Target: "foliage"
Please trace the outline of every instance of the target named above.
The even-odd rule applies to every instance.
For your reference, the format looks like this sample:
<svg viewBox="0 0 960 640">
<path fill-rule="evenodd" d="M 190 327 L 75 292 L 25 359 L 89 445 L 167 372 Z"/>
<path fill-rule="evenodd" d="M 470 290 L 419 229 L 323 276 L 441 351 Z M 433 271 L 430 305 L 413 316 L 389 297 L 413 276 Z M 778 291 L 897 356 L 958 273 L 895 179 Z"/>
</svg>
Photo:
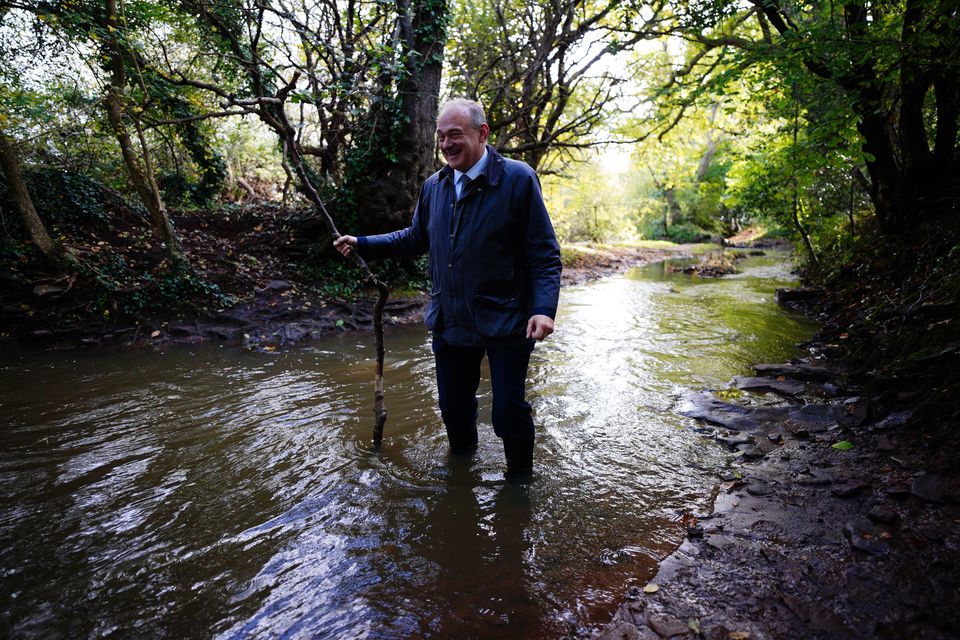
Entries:
<svg viewBox="0 0 960 640">
<path fill-rule="evenodd" d="M 643 19 L 635 6 L 614 0 L 529 3 L 512 0 L 493 0 L 479 4 L 461 1 L 454 3 L 454 30 L 459 36 L 448 42 L 448 57 L 456 62 L 449 70 L 448 86 L 450 95 L 473 98 L 484 104 L 491 129 L 490 142 L 503 152 L 517 157 L 543 172 L 557 171 L 582 157 L 578 152 L 605 142 L 604 125 L 613 119 L 610 107 L 621 98 L 626 75 L 615 70 L 614 57 L 642 39 L 644 32 Z"/>
<path fill-rule="evenodd" d="M 56 227 L 66 226 L 76 229 L 91 225 L 102 226 L 109 222 L 108 207 L 123 203 L 116 195 L 85 175 L 71 171 L 62 171 L 52 167 L 30 169 L 24 172 L 24 179 L 33 198 L 35 205 L 45 222 Z M 0 174 L 0 201 L 5 202 L 3 210 L 8 211 L 12 209 L 5 181 Z"/>
<path fill-rule="evenodd" d="M 163 314 L 186 311 L 205 311 L 212 307 L 230 306 L 232 300 L 223 294 L 218 286 L 207 281 L 191 267 L 182 263 L 162 267 L 156 272 L 141 273 L 135 280 L 135 284 L 122 285 L 123 279 L 130 271 L 123 256 L 119 254 L 111 254 L 95 273 L 95 280 L 103 290 L 96 298 L 95 309 L 104 315 L 119 314 L 134 318 L 158 313 Z"/>
<path fill-rule="evenodd" d="M 594 153 L 589 155 L 591 161 L 582 161 L 571 167 L 571 172 L 563 176 L 546 175 L 543 179 L 544 196 L 557 234 L 562 242 L 607 242 L 631 239 L 634 235 L 634 215 L 629 202 L 624 199 L 624 176 L 604 165 L 601 157 Z"/>
<path fill-rule="evenodd" d="M 353 262 L 327 252 L 320 254 L 316 249 L 312 249 L 300 267 L 303 276 L 314 283 L 323 294 L 340 299 L 354 298 L 361 290 L 364 284 L 361 272 Z M 375 269 L 379 277 L 395 290 L 428 290 L 430 285 L 427 258 L 421 257 L 416 259 L 390 259 L 380 262 Z"/>
</svg>

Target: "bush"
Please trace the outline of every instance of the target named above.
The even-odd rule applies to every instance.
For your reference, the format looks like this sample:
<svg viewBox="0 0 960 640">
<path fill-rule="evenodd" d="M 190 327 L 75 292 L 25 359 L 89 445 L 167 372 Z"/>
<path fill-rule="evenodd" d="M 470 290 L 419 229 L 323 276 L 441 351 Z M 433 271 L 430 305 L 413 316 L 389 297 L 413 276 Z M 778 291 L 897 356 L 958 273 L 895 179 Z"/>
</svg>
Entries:
<svg viewBox="0 0 960 640">
<path fill-rule="evenodd" d="M 674 242 L 682 244 L 704 242 L 708 241 L 713 237 L 711 233 L 701 228 L 689 223 L 671 225 L 666 231 L 665 237 Z"/>
<path fill-rule="evenodd" d="M 25 169 L 24 180 L 39 215 L 49 225 L 77 228 L 87 225 L 92 221 L 98 225 L 105 225 L 111 220 L 107 208 L 124 204 L 121 198 L 98 182 L 72 171 L 46 167 Z M 4 210 L 12 210 L 13 204 L 10 200 L 5 179 L 0 175 L 0 199 Z"/>
</svg>

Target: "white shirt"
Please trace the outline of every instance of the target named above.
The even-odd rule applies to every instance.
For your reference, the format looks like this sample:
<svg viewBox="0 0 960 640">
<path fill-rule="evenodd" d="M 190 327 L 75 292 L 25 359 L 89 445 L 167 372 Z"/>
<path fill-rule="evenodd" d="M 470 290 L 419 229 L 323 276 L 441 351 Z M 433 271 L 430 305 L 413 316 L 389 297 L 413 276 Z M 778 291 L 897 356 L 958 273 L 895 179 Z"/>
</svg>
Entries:
<svg viewBox="0 0 960 640">
<path fill-rule="evenodd" d="M 465 174 L 469 180 L 474 180 L 483 172 L 488 160 L 488 152 L 486 148 L 484 148 L 484 152 L 480 159 L 469 169 L 465 173 L 454 169 L 454 182 L 457 198 L 459 199 L 461 195 L 461 191 L 463 184 L 461 177 Z"/>
</svg>

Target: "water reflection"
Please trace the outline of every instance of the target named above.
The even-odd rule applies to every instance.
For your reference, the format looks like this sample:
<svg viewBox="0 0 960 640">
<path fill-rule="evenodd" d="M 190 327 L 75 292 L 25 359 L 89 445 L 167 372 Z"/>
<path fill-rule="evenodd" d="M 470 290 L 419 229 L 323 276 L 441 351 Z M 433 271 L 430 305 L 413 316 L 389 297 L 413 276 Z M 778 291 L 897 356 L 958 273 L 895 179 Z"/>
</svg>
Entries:
<svg viewBox="0 0 960 640">
<path fill-rule="evenodd" d="M 490 427 L 488 375 L 481 384 L 481 444 L 473 460 L 449 460 L 437 410 L 429 339 L 420 328 L 391 331 L 387 374 L 389 419 L 383 451 L 370 454 L 372 349 L 367 335 L 345 335 L 279 354 L 254 354 L 208 347 L 153 353 L 8 353 L 0 361 L 0 629 L 9 637 L 170 635 L 188 637 L 420 637 L 535 638 L 579 633 L 602 621 L 634 577 L 644 578 L 679 539 L 678 512 L 700 506 L 722 454 L 706 445 L 671 410 L 678 388 L 720 385 L 755 361 L 786 357 L 812 327 L 775 309 L 771 291 L 791 278 L 775 259 L 751 259 L 744 275 L 721 281 L 695 281 L 651 268 L 564 291 L 557 333 L 533 353 L 530 390 L 539 430 L 536 482 L 520 487 L 503 483 L 502 449 Z"/>
</svg>

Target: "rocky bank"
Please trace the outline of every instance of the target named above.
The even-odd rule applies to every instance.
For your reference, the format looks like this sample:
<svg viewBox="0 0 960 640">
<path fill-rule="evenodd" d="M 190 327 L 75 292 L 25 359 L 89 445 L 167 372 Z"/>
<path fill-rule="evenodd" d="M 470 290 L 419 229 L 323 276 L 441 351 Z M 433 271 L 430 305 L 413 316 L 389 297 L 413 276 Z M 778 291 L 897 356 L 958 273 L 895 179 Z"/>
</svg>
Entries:
<svg viewBox="0 0 960 640">
<path fill-rule="evenodd" d="M 694 419 L 706 446 L 722 446 L 730 452 L 726 466 L 717 470 L 712 511 L 681 516 L 687 538 L 644 586 L 630 589 L 609 624 L 594 635 L 594 640 L 623 640 L 677 638 L 720 640 L 827 638 L 960 638 L 960 482 L 951 452 L 936 449 L 942 441 L 941 425 L 930 425 L 913 414 L 917 391 L 875 393 L 857 385 L 841 361 L 823 355 L 830 347 L 822 341 L 808 344 L 809 356 L 794 363 L 756 366 L 756 376 L 734 379 L 727 390 L 690 391 L 679 398 L 675 410 Z"/>
</svg>

